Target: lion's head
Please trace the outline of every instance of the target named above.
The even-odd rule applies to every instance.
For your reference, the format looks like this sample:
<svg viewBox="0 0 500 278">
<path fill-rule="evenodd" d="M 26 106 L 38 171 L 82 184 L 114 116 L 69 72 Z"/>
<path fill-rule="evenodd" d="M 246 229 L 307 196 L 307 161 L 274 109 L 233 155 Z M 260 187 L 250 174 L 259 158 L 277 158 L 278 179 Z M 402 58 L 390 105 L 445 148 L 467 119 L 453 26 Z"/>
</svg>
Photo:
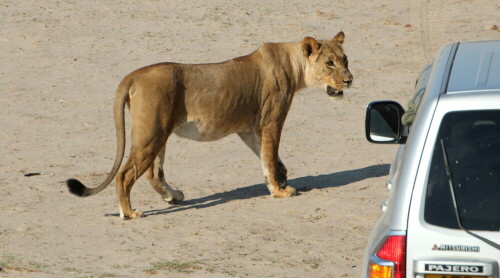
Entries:
<svg viewBox="0 0 500 278">
<path fill-rule="evenodd" d="M 316 87 L 325 88 L 328 95 L 332 97 L 343 95 L 343 90 L 352 86 L 353 77 L 348 68 L 348 61 L 347 57 L 344 53 L 342 46 L 345 36 L 343 32 L 339 32 L 331 41 L 318 41 L 313 38 L 309 37 L 304 38 L 302 42 L 302 50 L 306 59 L 305 82 L 308 87 Z"/>
</svg>

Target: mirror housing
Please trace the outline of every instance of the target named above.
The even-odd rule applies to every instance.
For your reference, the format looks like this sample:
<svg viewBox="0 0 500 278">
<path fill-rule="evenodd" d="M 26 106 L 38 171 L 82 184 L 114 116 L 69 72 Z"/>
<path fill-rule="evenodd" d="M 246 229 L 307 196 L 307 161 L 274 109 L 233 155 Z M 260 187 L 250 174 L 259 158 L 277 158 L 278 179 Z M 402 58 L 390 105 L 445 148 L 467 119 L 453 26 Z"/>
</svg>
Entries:
<svg viewBox="0 0 500 278">
<path fill-rule="evenodd" d="M 373 143 L 388 144 L 393 143 L 402 144 L 406 142 L 407 136 L 404 135 L 405 128 L 401 122 L 401 118 L 405 111 L 399 103 L 392 101 L 374 101 L 369 104 L 366 111 L 365 126 L 365 131 L 367 140 Z"/>
</svg>

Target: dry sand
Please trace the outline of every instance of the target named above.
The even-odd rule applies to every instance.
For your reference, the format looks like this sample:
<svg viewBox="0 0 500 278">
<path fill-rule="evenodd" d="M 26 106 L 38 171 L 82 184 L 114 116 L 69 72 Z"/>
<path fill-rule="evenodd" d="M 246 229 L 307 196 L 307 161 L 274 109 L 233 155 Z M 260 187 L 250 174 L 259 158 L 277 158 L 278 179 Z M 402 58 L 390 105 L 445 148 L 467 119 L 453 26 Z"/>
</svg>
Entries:
<svg viewBox="0 0 500 278">
<path fill-rule="evenodd" d="M 496 0 L 462 0 L 284 1 L 65 1 L 4 1 L 0 2 L 0 181 L 0 277 L 359 277 L 366 239 L 380 214 L 379 205 L 386 197 L 385 182 L 396 145 L 371 145 L 364 139 L 364 109 L 371 100 L 392 99 L 404 104 L 411 96 L 415 79 L 421 67 L 431 60 L 441 45 L 452 41 L 500 38 L 500 3 Z M 187 200 L 173 207 L 161 200 L 144 178 L 138 181 L 132 193 L 133 205 L 146 212 L 147 217 L 136 221 L 123 221 L 119 219 L 114 184 L 95 197 L 83 199 L 68 194 L 63 181 L 75 176 L 88 185 L 96 185 L 106 177 L 115 156 L 115 134 L 112 113 L 114 90 L 123 76 L 136 68 L 157 62 L 170 61 L 188 63 L 217 62 L 250 53 L 264 42 L 300 41 L 305 35 L 328 40 L 342 29 L 346 34 L 345 50 L 349 56 L 354 83 L 342 101 L 330 101 L 323 90 L 305 90 L 297 94 L 284 129 L 280 153 L 289 170 L 289 183 L 302 191 L 299 196 L 287 199 L 273 199 L 268 194 L 258 159 L 235 135 L 210 143 L 199 143 L 172 136 L 167 147 L 166 176 L 171 185 L 184 191 Z"/>
</svg>

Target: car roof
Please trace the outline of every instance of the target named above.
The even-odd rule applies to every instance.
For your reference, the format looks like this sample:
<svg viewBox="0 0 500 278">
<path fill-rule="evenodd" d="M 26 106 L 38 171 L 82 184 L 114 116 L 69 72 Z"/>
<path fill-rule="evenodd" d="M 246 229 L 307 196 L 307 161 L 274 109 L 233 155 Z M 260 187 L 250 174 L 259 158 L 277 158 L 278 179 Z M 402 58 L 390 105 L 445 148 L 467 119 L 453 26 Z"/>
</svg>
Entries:
<svg viewBox="0 0 500 278">
<path fill-rule="evenodd" d="M 493 40 L 489 41 L 481 41 L 456 43 L 454 57 L 451 57 L 451 69 L 447 86 L 446 93 L 468 92 L 475 91 L 500 91 L 500 40 Z"/>
</svg>

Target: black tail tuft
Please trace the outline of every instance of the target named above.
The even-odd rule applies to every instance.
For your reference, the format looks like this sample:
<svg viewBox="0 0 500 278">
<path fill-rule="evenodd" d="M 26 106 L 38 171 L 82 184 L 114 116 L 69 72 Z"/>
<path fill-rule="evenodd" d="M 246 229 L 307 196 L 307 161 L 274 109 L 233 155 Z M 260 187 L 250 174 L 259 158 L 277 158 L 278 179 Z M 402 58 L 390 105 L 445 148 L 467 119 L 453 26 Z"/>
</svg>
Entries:
<svg viewBox="0 0 500 278">
<path fill-rule="evenodd" d="M 79 181 L 75 179 L 69 179 L 66 181 L 67 185 L 67 186 L 70 192 L 75 195 L 80 197 L 84 197 L 88 195 L 85 185 L 84 185 Z"/>
</svg>

